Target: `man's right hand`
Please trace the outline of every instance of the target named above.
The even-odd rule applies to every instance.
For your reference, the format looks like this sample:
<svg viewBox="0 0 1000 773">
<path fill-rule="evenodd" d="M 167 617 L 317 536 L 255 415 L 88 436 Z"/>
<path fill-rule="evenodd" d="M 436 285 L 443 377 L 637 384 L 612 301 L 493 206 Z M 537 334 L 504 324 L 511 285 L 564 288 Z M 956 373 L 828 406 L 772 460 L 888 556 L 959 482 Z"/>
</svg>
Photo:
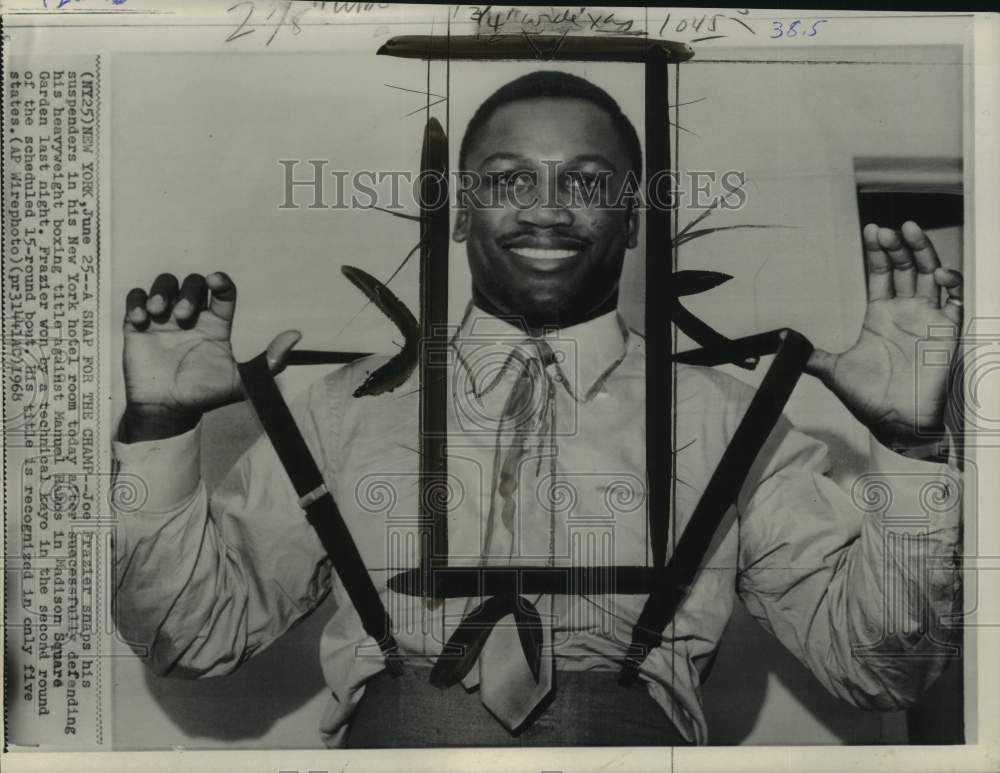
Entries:
<svg viewBox="0 0 1000 773">
<path fill-rule="evenodd" d="M 225 273 L 217 272 L 206 276 L 190 274 L 180 287 L 172 274 L 161 274 L 148 292 L 138 287 L 128 292 L 124 325 L 124 372 L 127 406 L 118 436 L 126 443 L 174 436 L 192 429 L 206 411 L 244 399 L 230 338 L 236 303 L 236 286 Z M 302 335 L 291 329 L 278 335 L 267 348 L 268 363 L 275 374 L 283 369 L 289 352 Z"/>
</svg>

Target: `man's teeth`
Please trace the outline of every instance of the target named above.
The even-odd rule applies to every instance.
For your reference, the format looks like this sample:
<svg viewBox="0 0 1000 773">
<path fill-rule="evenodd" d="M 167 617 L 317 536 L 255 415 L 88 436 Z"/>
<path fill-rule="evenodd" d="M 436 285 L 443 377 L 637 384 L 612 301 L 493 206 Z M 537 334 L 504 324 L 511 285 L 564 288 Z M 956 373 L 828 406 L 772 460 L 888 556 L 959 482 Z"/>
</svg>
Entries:
<svg viewBox="0 0 1000 773">
<path fill-rule="evenodd" d="M 522 247 L 513 247 L 511 251 L 526 258 L 535 259 L 566 259 L 574 256 L 578 254 L 578 250 L 564 249 L 534 248 Z"/>
</svg>

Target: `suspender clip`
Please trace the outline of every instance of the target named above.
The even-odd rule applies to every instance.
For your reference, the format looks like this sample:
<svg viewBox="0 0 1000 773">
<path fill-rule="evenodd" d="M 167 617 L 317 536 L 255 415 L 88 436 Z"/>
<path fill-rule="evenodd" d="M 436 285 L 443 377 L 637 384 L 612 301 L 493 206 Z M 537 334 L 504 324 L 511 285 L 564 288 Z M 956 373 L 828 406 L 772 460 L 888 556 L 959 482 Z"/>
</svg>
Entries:
<svg viewBox="0 0 1000 773">
<path fill-rule="evenodd" d="M 298 499 L 300 507 L 304 510 L 321 498 L 329 493 L 329 492 L 324 482 L 303 496 Z"/>
</svg>

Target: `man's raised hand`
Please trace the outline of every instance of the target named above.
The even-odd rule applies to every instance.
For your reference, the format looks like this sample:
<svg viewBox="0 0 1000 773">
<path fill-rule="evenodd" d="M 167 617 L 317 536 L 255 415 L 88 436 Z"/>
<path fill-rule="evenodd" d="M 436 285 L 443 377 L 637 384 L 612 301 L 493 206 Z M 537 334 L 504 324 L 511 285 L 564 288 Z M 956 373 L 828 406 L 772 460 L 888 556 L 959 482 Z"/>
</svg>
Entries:
<svg viewBox="0 0 1000 773">
<path fill-rule="evenodd" d="M 948 368 L 923 362 L 917 345 L 933 332 L 936 341 L 944 341 L 940 330 L 950 328 L 953 349 L 957 344 L 962 324 L 962 277 L 959 272 L 943 268 L 936 251 L 926 234 L 915 222 L 907 221 L 898 232 L 869 223 L 864 229 L 863 240 L 868 268 L 868 302 L 862 330 L 854 346 L 839 355 L 817 349 L 810 359 L 806 371 L 820 378 L 883 444 L 900 449 L 920 445 L 943 432 L 949 382 Z"/>
<path fill-rule="evenodd" d="M 124 327 L 124 371 L 127 406 L 119 437 L 126 441 L 148 440 L 176 435 L 193 428 L 205 411 L 244 399 L 230 339 L 236 304 L 236 286 L 224 272 L 216 272 L 206 276 L 191 273 L 181 285 L 171 273 L 158 276 L 148 291 L 137 287 L 127 294 Z M 291 329 L 278 335 L 268 347 L 268 361 L 274 373 L 282 370 L 289 352 L 302 335 Z"/>
</svg>

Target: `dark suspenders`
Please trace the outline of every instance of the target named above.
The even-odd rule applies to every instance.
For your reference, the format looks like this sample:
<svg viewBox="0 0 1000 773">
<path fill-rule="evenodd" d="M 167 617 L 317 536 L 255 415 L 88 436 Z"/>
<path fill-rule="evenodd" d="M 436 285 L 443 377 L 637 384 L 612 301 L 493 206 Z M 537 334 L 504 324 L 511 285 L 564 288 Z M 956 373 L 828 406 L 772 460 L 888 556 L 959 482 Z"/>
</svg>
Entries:
<svg viewBox="0 0 1000 773">
<path fill-rule="evenodd" d="M 727 511 L 735 502 L 753 464 L 776 424 L 805 366 L 813 347 L 800 333 L 786 329 L 731 342 L 730 345 L 752 357 L 776 351 L 776 356 L 706 486 L 666 566 L 664 581 L 657 584 L 650 594 L 634 627 L 632 641 L 624 662 L 620 681 L 624 684 L 635 682 L 641 664 L 650 651 L 661 644 L 662 634 L 689 591 L 713 538 Z M 705 364 L 718 364 L 729 359 L 712 362 L 713 352 L 703 349 L 688 358 L 708 360 Z M 755 345 L 740 347 L 749 340 Z"/>
<path fill-rule="evenodd" d="M 625 657 L 620 681 L 631 684 L 647 654 L 661 643 L 662 634 L 692 586 L 710 543 L 779 418 L 813 348 L 802 335 L 786 329 L 730 341 L 732 348 L 747 358 L 778 352 L 709 481 L 667 564 L 663 567 L 624 566 L 575 568 L 539 567 L 435 567 L 428 576 L 425 569 L 403 571 L 390 578 L 387 586 L 395 592 L 427 598 L 490 596 L 543 593 L 574 594 L 586 589 L 605 588 L 616 594 L 650 594 L 633 630 L 633 640 Z M 388 669 L 399 672 L 398 648 L 391 632 L 391 621 L 338 508 L 268 368 L 265 353 L 239 366 L 243 387 L 294 488 L 309 521 L 319 537 L 368 634 L 374 638 L 385 655 Z M 692 364 L 711 365 L 729 361 L 717 353 L 702 349 L 677 355 L 676 360 Z M 459 638 L 467 633 L 460 624 Z"/>
<path fill-rule="evenodd" d="M 398 647 L 391 633 L 391 621 L 340 511 L 279 390 L 268 367 L 265 352 L 249 361 L 238 365 L 244 390 L 260 422 L 291 482 L 308 521 L 316 532 L 361 620 L 365 631 L 374 638 L 385 655 L 387 668 L 399 672 Z"/>
<path fill-rule="evenodd" d="M 719 334 L 680 305 L 671 256 L 670 210 L 651 206 L 648 211 L 646 276 L 647 402 L 646 410 L 648 511 L 653 565 L 573 568 L 539 567 L 449 567 L 444 499 L 431 492 L 446 483 L 445 427 L 447 384 L 445 341 L 448 216 L 447 205 L 431 208 L 423 202 L 443 200 L 430 171 L 439 174 L 447 203 L 447 138 L 437 121 L 427 121 L 421 159 L 425 185 L 421 213 L 421 335 L 420 358 L 421 406 L 420 517 L 425 531 L 419 568 L 396 573 L 387 583 L 390 590 L 431 600 L 484 595 L 508 603 L 519 594 L 592 592 L 597 586 L 612 594 L 648 595 L 623 662 L 620 682 L 633 683 L 646 656 L 661 643 L 663 633 L 692 586 L 712 540 L 782 412 L 813 348 L 802 335 L 787 329 L 731 340 Z M 670 482 L 669 447 L 672 424 L 672 361 L 705 366 L 729 363 L 752 369 L 763 354 L 775 357 L 667 562 Z M 343 518 L 278 389 L 263 354 L 238 366 L 244 389 L 365 629 L 386 656 L 387 668 L 398 674 L 400 662 L 390 619 Z M 668 134 L 667 65 L 691 57 L 691 49 L 682 44 L 645 39 L 506 36 L 488 46 L 477 38 L 407 36 L 390 40 L 379 50 L 380 54 L 425 59 L 532 59 L 544 52 L 547 59 L 639 62 L 645 65 L 647 150 L 646 179 L 671 166 Z M 456 683 L 469 663 L 450 644 L 475 640 L 474 621 L 462 620 L 435 667 L 438 684 Z M 364 355 L 312 352 L 291 354 L 289 365 L 346 362 Z M 671 321 L 702 348 L 672 355 Z"/>
</svg>

